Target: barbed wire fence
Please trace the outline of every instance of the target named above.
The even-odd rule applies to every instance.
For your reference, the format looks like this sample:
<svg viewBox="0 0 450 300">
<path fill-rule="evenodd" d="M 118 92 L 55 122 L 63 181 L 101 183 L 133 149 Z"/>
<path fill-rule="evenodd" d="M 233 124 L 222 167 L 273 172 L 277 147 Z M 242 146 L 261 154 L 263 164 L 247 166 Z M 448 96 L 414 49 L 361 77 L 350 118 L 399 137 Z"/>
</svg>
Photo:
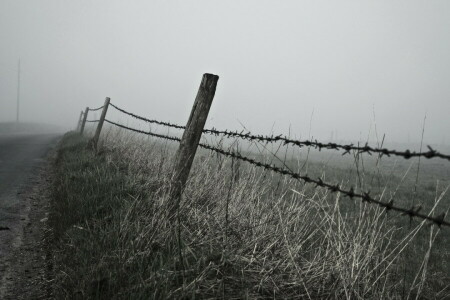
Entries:
<svg viewBox="0 0 450 300">
<path fill-rule="evenodd" d="M 370 155 L 373 153 L 379 154 L 381 156 L 400 156 L 406 159 L 415 157 L 436 158 L 434 157 L 445 159 L 450 161 L 450 155 L 443 154 L 435 150 L 428 146 L 429 151 L 423 152 L 418 152 L 407 150 L 403 151 L 391 150 L 384 148 L 377 148 L 371 147 L 367 144 L 363 146 L 356 146 L 353 144 L 347 144 L 343 145 L 335 143 L 323 143 L 316 140 L 312 141 L 308 140 L 294 140 L 281 135 L 274 136 L 260 135 L 256 135 L 249 132 L 245 133 L 226 130 L 224 131 L 213 129 L 204 129 L 203 133 L 219 136 L 219 135 L 251 141 L 258 141 L 266 143 L 270 143 L 281 142 L 285 145 L 289 144 L 301 147 L 311 147 L 320 150 L 324 149 L 335 150 L 345 150 L 341 155 L 350 154 L 351 149 L 361 153 L 366 153 Z M 167 122 L 149 119 L 126 111 L 111 103 L 110 105 L 117 110 L 134 118 L 150 123 L 183 130 L 187 127 Z"/>
<path fill-rule="evenodd" d="M 296 140 L 280 135 L 276 136 L 258 135 L 247 132 L 246 133 L 234 131 L 211 129 L 203 129 L 204 124 L 208 111 L 198 133 L 198 138 L 195 143 L 195 148 L 199 147 L 237 160 L 246 162 L 257 167 L 310 184 L 327 189 L 332 193 L 341 193 L 349 199 L 359 199 L 364 202 L 384 208 L 386 212 L 391 211 L 395 211 L 411 218 L 417 218 L 428 221 L 440 227 L 445 226 L 450 228 L 450 222 L 445 219 L 446 213 L 444 212 L 434 215 L 421 212 L 422 206 L 418 205 L 408 208 L 401 207 L 396 205 L 394 200 L 384 201 L 379 197 L 372 195 L 369 191 L 365 192 L 356 192 L 354 186 L 346 189 L 340 185 L 326 182 L 320 178 L 315 179 L 306 174 L 295 172 L 289 169 L 270 164 L 264 163 L 243 155 L 235 151 L 226 150 L 207 144 L 200 142 L 200 134 L 206 134 L 229 137 L 250 141 L 256 141 L 266 143 L 273 143 L 280 142 L 286 145 L 294 145 L 298 147 L 311 147 L 319 150 L 326 149 L 339 151 L 343 151 L 342 155 L 348 154 L 352 151 L 369 154 L 375 153 L 381 156 L 397 156 L 407 159 L 418 157 L 424 157 L 428 159 L 436 158 L 450 161 L 450 155 L 444 154 L 437 151 L 428 146 L 428 151 L 422 152 L 418 152 L 407 150 L 403 151 L 393 150 L 385 148 L 375 148 L 368 145 L 361 146 L 350 144 L 323 143 L 316 140 L 312 141 L 308 140 Z M 190 118 L 186 127 L 168 122 L 150 119 L 127 111 L 110 102 L 108 97 L 104 105 L 95 109 L 85 108 L 83 123 L 76 128 L 81 128 L 81 134 L 86 122 L 103 124 L 105 122 L 113 126 L 140 134 L 177 142 L 183 144 L 186 137 L 190 132 L 189 125 L 192 123 Z M 184 130 L 182 138 L 134 128 L 106 119 L 105 115 L 109 105 L 118 111 L 124 114 L 147 123 L 156 124 L 166 127 Z M 89 111 L 95 111 L 103 109 L 102 117 L 97 120 L 87 120 L 86 118 Z M 204 96 L 201 92 L 204 87 L 205 74 L 192 112 L 194 112 L 199 97 Z M 181 190 L 176 191 L 179 194 L 182 190 L 185 182 L 181 182 Z M 211 103 L 214 95 L 215 87 L 210 100 Z M 191 113 L 191 117 L 195 117 L 195 113 Z M 180 148 L 177 153 L 179 157 Z M 180 172 L 176 170 L 175 173 Z"/>
<path fill-rule="evenodd" d="M 320 178 L 314 179 L 306 175 L 302 175 L 298 173 L 275 166 L 275 165 L 263 163 L 251 158 L 243 156 L 236 152 L 229 151 L 205 144 L 199 142 L 198 146 L 205 149 L 233 158 L 237 159 L 276 173 L 289 176 L 295 179 L 301 180 L 307 183 L 311 183 L 319 187 L 326 188 L 333 193 L 339 192 L 351 199 L 358 198 L 366 202 L 375 204 L 386 209 L 387 211 L 391 210 L 400 212 L 411 217 L 416 217 L 430 221 L 438 225 L 450 226 L 450 222 L 444 220 L 445 213 L 441 213 L 438 217 L 434 217 L 420 212 L 421 208 L 420 206 L 415 206 L 408 209 L 395 206 L 393 200 L 386 202 L 384 202 L 371 196 L 369 192 L 361 193 L 356 193 L 353 187 L 348 190 L 343 189 L 339 184 L 332 184 L 325 182 Z M 149 131 L 145 131 L 129 127 L 106 119 L 105 121 L 110 124 L 126 130 L 155 137 L 177 142 L 181 142 L 181 138 L 160 134 Z"/>
</svg>

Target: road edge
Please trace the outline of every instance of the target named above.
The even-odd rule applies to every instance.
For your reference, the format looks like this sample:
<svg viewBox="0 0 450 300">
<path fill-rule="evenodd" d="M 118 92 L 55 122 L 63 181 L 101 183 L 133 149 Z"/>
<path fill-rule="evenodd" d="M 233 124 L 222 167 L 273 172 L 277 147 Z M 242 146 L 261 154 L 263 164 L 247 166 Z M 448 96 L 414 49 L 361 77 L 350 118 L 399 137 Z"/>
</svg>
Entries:
<svg viewBox="0 0 450 300">
<path fill-rule="evenodd" d="M 8 262 L 9 266 L 5 279 L 3 299 L 53 299 L 53 291 L 52 284 L 54 275 L 53 274 L 52 231 L 48 225 L 48 216 L 50 205 L 52 183 L 54 178 L 54 164 L 56 157 L 56 153 L 60 138 L 59 138 L 51 147 L 43 159 L 43 163 L 32 170 L 32 177 L 27 185 L 23 190 L 21 197 L 25 201 L 26 205 L 24 209 L 25 215 L 22 219 L 22 228 L 19 245 L 13 250 Z"/>
</svg>

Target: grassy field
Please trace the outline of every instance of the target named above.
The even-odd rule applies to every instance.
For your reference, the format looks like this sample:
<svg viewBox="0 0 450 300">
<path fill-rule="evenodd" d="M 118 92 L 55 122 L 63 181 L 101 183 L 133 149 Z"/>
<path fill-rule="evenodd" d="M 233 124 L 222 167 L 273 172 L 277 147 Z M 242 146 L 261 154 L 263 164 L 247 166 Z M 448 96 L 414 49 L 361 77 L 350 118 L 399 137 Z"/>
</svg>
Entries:
<svg viewBox="0 0 450 300">
<path fill-rule="evenodd" d="M 101 140 L 100 151 L 97 155 L 86 147 L 87 140 L 74 133 L 67 134 L 60 143 L 55 168 L 53 197 L 49 220 L 54 240 L 55 298 L 102 299 L 414 299 L 448 299 L 450 295 L 450 241 L 449 228 L 441 229 L 391 212 L 387 214 L 381 209 L 359 201 L 352 201 L 324 190 L 204 151 L 198 153 L 182 200 L 179 219 L 174 221 L 167 220 L 167 201 L 170 182 L 172 157 L 177 145 L 109 129 Z M 433 209 L 439 212 L 449 208 L 450 200 L 445 191 L 450 178 L 444 162 L 423 162 L 417 181 L 417 161 L 402 161 L 352 156 L 345 160 L 310 153 L 305 164 L 307 149 L 293 155 L 278 155 L 289 168 L 336 182 L 381 194 L 384 199 L 395 198 L 397 205 L 408 207 L 413 203 L 422 203 L 426 211 Z M 281 164 L 268 150 L 257 153 L 245 153 L 265 161 Z"/>
</svg>

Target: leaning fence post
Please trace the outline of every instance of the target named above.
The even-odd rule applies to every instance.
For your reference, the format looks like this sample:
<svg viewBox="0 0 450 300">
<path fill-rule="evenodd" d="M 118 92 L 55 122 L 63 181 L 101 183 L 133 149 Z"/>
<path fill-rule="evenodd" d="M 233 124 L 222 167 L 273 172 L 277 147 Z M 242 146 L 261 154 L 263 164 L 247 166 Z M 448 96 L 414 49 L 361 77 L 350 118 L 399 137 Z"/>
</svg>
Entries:
<svg viewBox="0 0 450 300">
<path fill-rule="evenodd" d="M 110 101 L 110 97 L 106 97 L 102 111 L 102 113 L 97 126 L 95 134 L 91 141 L 92 145 L 94 149 L 97 149 L 97 145 L 101 131 L 106 115 L 109 105 Z"/>
<path fill-rule="evenodd" d="M 204 74 L 188 121 L 175 157 L 169 201 L 170 216 L 174 216 L 179 206 L 182 193 L 189 175 L 192 164 L 202 133 L 206 121 L 214 96 L 219 76 L 211 74 Z"/>
<path fill-rule="evenodd" d="M 86 107 L 84 114 L 83 119 L 80 130 L 80 135 L 82 135 L 84 131 L 86 121 L 89 110 L 89 107 Z"/>
<path fill-rule="evenodd" d="M 80 128 L 83 115 L 83 111 L 81 111 L 80 114 L 79 119 L 77 123 L 76 131 L 79 131 Z"/>
</svg>

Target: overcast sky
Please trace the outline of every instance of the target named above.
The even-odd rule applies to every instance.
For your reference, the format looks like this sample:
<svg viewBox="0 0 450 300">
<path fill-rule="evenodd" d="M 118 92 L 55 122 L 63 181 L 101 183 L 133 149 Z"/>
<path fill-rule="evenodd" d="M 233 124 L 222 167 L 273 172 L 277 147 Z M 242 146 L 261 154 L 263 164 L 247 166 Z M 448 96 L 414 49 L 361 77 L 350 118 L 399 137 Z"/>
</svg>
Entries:
<svg viewBox="0 0 450 300">
<path fill-rule="evenodd" d="M 385 133 L 387 141 L 419 141 L 426 113 L 425 142 L 450 144 L 450 1 L 358 1 L 185 1 L 148 1 L 0 0 L 0 121 L 14 121 L 17 83 L 17 60 L 21 58 L 21 118 L 25 121 L 36 121 L 75 126 L 80 110 L 87 106 L 100 106 L 108 95 L 116 105 L 148 117 L 182 124 L 186 122 L 203 73 L 212 73 L 221 76 L 207 126 L 222 129 L 242 129 L 241 123 L 256 133 L 287 133 L 290 126 L 292 135 L 303 138 L 311 136 L 326 140 L 335 138 L 355 141 L 368 138 L 375 139 L 375 122 L 379 137 Z"/>
</svg>

